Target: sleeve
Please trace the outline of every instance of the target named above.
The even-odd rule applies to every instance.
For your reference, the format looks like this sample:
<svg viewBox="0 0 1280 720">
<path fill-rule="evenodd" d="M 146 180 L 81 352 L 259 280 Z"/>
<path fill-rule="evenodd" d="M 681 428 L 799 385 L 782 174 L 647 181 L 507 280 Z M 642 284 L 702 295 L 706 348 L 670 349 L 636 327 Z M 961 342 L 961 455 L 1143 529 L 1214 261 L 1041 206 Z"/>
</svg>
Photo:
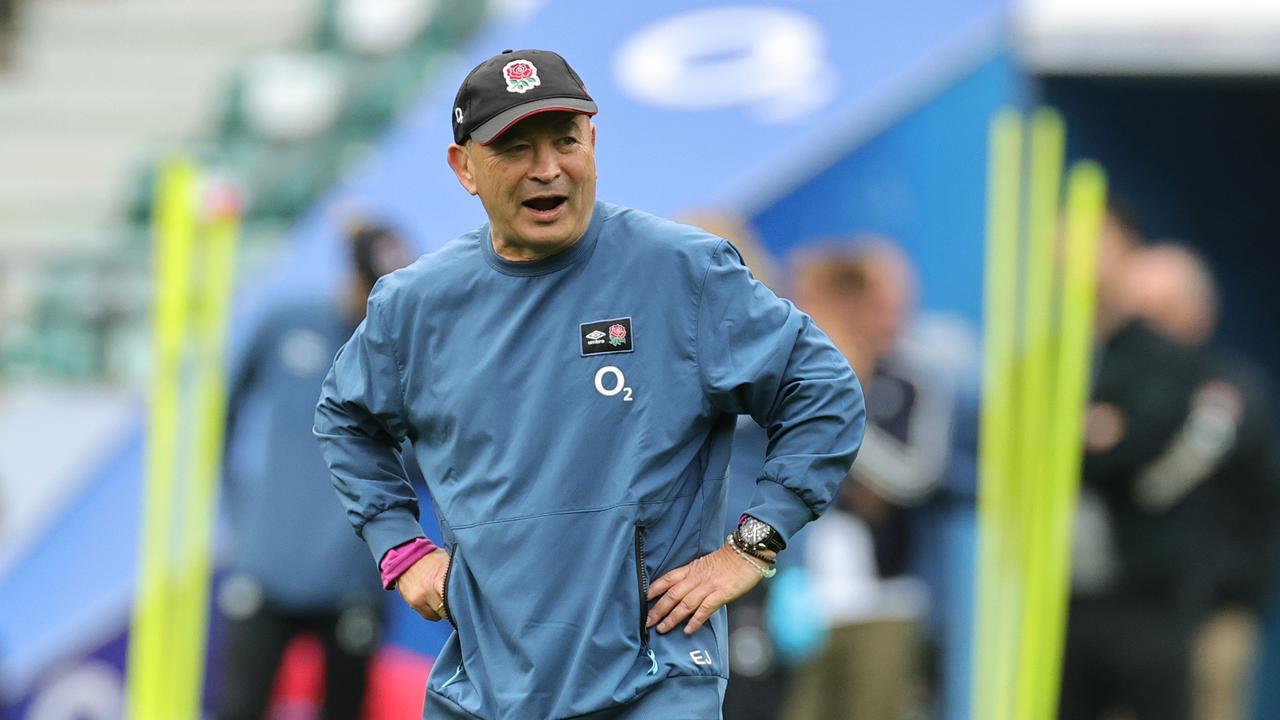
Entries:
<svg viewBox="0 0 1280 720">
<path fill-rule="evenodd" d="M 233 364 L 228 383 L 227 408 L 225 416 L 222 467 L 223 482 L 222 493 L 226 502 L 235 503 L 234 496 L 240 489 L 241 479 L 236 471 L 234 460 L 235 448 L 239 440 L 238 431 L 247 400 L 253 391 L 262 367 L 266 362 L 271 349 L 271 340 L 276 334 L 276 324 L 274 316 L 258 323 L 240 356 Z"/>
<path fill-rule="evenodd" d="M 1105 356 L 1100 374 L 1113 375 L 1106 379 L 1106 390 L 1098 392 L 1092 402 L 1113 405 L 1123 420 L 1123 431 L 1117 442 L 1101 450 L 1085 450 L 1082 479 L 1106 493 L 1129 495 L 1135 478 L 1142 468 L 1153 461 L 1172 443 L 1190 415 L 1192 391 L 1204 380 L 1205 375 L 1196 355 L 1159 338 L 1144 329 L 1137 338 L 1115 352 L 1125 353 L 1124 357 L 1110 360 Z M 1115 362 L 1118 369 L 1113 370 L 1108 362 Z"/>
<path fill-rule="evenodd" d="M 368 544 L 376 562 L 380 562 L 387 551 L 424 534 L 419 522 L 417 497 L 401 461 L 401 445 L 407 434 L 405 408 L 402 387 L 402 369 L 386 326 L 378 290 L 369 299 L 367 317 L 339 352 L 325 381 L 317 407 L 314 429 L 340 500 L 357 534 Z"/>
<path fill-rule="evenodd" d="M 746 513 L 773 526 L 789 542 L 792 535 L 823 512 L 831 502 L 858 452 L 865 427 L 865 409 L 860 384 L 846 360 L 806 314 L 753 279 L 734 247 L 723 241 L 714 252 L 703 282 L 698 315 L 695 350 L 704 390 L 712 405 L 724 413 L 749 414 L 769 434 L 765 462 Z"/>
</svg>

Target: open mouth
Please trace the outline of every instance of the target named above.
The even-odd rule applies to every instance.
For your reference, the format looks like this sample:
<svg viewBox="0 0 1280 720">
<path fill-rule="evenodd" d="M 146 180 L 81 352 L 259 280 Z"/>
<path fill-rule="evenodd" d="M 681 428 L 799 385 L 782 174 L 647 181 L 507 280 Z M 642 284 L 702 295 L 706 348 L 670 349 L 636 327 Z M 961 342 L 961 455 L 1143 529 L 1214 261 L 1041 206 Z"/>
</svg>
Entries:
<svg viewBox="0 0 1280 720">
<path fill-rule="evenodd" d="M 547 195 L 528 199 L 522 202 L 523 206 L 533 211 L 537 214 L 549 214 L 553 213 L 561 207 L 567 201 L 567 197 L 562 195 Z"/>
</svg>

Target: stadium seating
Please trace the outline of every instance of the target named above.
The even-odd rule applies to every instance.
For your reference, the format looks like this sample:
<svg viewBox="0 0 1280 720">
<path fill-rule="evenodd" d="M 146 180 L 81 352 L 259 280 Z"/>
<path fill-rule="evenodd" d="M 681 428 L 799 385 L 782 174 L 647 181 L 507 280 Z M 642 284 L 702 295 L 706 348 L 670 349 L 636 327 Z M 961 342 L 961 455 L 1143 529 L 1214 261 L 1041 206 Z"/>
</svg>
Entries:
<svg viewBox="0 0 1280 720">
<path fill-rule="evenodd" d="M 437 0 L 292 0 L 276 3 L 121 0 L 107 10 L 65 0 L 51 0 L 32 12 L 29 31 L 19 44 L 19 71 L 1 82 L 18 93 L 15 100 L 0 94 L 0 120 L 12 116 L 29 128 L 56 116 L 43 144 L 30 145 L 32 133 L 22 132 L 23 146 L 12 148 L 23 162 L 0 169 L 0 230 L 23 275 L 39 279 L 0 294 L 0 376 L 19 374 L 75 379 L 141 379 L 146 365 L 126 341 L 145 329 L 149 267 L 149 227 L 157 163 L 178 151 L 191 155 L 206 171 L 234 184 L 242 197 L 247 241 L 269 245 L 382 132 L 485 16 L 484 2 L 448 3 Z M 102 83 L 131 89 L 116 98 L 104 97 Z M 109 68 L 111 80 L 72 80 L 78 74 L 100 79 L 109 71 L 87 72 L 92 65 Z M 199 50 L 180 54 L 171 50 L 178 42 Z M 190 55 L 175 68 L 171 57 Z"/>
</svg>

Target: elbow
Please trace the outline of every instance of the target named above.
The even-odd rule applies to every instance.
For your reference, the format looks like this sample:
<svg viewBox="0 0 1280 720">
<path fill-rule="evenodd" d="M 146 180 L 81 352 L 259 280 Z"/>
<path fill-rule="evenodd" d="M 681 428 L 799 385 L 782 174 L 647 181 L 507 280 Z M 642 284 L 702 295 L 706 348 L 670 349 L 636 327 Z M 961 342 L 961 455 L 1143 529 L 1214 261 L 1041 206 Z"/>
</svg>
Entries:
<svg viewBox="0 0 1280 720">
<path fill-rule="evenodd" d="M 313 425 L 312 430 L 313 434 L 319 438 L 323 438 L 326 434 L 332 434 L 333 429 L 337 425 L 334 413 L 335 408 L 327 396 L 322 396 L 317 403 L 313 416 Z"/>
</svg>

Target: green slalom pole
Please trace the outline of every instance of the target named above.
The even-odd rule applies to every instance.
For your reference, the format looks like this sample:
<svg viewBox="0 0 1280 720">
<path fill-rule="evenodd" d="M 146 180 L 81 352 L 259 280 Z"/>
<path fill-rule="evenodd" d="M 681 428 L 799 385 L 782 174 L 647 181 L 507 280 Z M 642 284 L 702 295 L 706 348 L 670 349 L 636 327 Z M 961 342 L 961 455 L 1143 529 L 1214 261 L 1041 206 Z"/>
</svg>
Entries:
<svg viewBox="0 0 1280 720">
<path fill-rule="evenodd" d="M 1015 387 L 1016 307 L 1023 124 L 1019 111 L 1006 107 L 993 118 L 989 131 L 989 146 L 984 297 L 984 334 L 983 387 L 980 413 L 978 578 L 972 686 L 974 717 L 995 720 L 1008 720 L 1011 708 L 1003 689 L 1014 665 L 1011 620 L 1017 609 L 1007 573 L 1011 566 L 1009 529 L 1015 416 Z"/>
<path fill-rule="evenodd" d="M 181 158 L 165 163 L 160 173 L 154 211 L 153 262 L 155 289 L 153 300 L 153 362 L 139 538 L 137 570 L 129 640 L 126 689 L 129 717 L 135 720 L 177 720 L 172 711 L 173 676 L 168 644 L 174 635 L 173 614 L 174 587 L 170 551 L 174 535 L 176 483 L 178 462 L 178 431 L 181 421 L 181 388 L 194 222 L 195 169 L 189 161 Z"/>
<path fill-rule="evenodd" d="M 1097 245 L 1105 209 L 1106 179 L 1100 167 L 1089 161 L 1075 164 L 1067 178 L 1066 229 L 1063 253 L 1062 291 L 1057 325 L 1059 329 L 1058 357 L 1053 387 L 1053 432 L 1049 449 L 1052 493 L 1044 533 L 1048 541 L 1045 562 L 1045 625 L 1043 629 L 1043 659 L 1037 693 L 1040 702 L 1035 717 L 1047 720 L 1056 717 L 1060 688 L 1068 607 L 1073 521 L 1077 505 L 1083 450 L 1083 432 L 1094 331 Z"/>
<path fill-rule="evenodd" d="M 1051 621 L 1047 614 L 1049 536 L 1046 531 L 1056 478 L 1050 468 L 1050 438 L 1054 413 L 1052 385 L 1054 374 L 1056 336 L 1053 321 L 1055 290 L 1055 238 L 1058 227 L 1065 133 L 1060 115 L 1044 108 L 1035 110 L 1031 120 L 1026 252 L 1022 310 L 1022 355 L 1025 371 L 1018 401 L 1017 483 L 1021 500 L 1019 546 L 1025 594 L 1015 681 L 1015 719 L 1020 720 L 1051 720 L 1036 714 L 1046 665 L 1046 631 Z"/>
<path fill-rule="evenodd" d="M 218 480 L 220 473 L 227 404 L 227 382 L 225 363 L 228 321 L 234 282 L 235 254 L 239 225 L 236 215 L 222 212 L 207 222 L 201 245 L 202 271 L 197 279 L 193 316 L 196 363 L 194 453 L 183 511 L 183 536 L 179 545 L 180 564 L 174 645 L 176 717 L 200 718 L 207 640 L 213 526 Z"/>
</svg>

